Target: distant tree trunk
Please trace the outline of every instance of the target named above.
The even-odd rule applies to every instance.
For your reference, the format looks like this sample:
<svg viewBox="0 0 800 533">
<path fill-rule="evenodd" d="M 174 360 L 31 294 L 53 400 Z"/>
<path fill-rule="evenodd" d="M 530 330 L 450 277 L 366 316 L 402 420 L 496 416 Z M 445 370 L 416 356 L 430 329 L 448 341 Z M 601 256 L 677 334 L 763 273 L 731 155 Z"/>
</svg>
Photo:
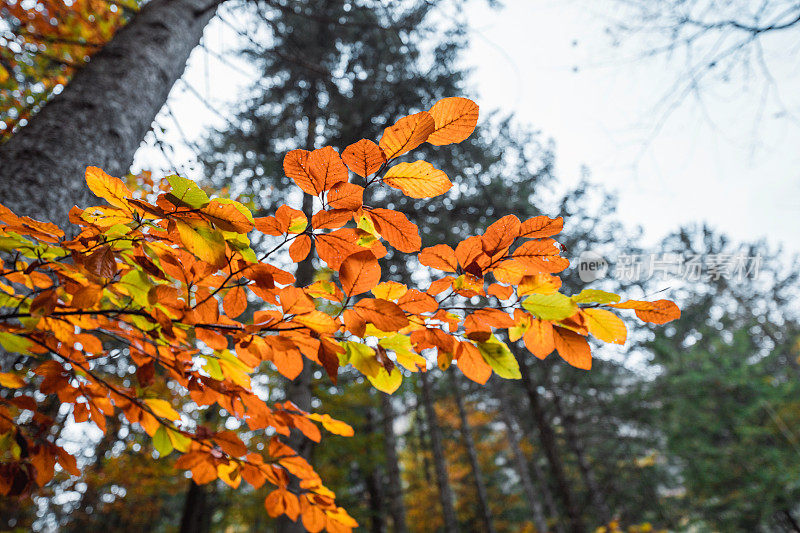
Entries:
<svg viewBox="0 0 800 533">
<path fill-rule="evenodd" d="M 552 492 L 549 486 L 548 480 L 535 455 L 530 462 L 534 472 L 535 478 L 541 480 L 540 487 L 539 487 L 543 495 L 546 510 L 549 517 L 555 519 L 555 525 L 553 529 L 556 533 L 564 533 L 565 529 L 561 519 L 559 510 L 554 500 Z"/>
<path fill-rule="evenodd" d="M 191 479 L 183 509 L 179 533 L 207 533 L 210 531 L 211 519 L 211 506 L 209 506 L 207 485 L 198 485 Z"/>
<path fill-rule="evenodd" d="M 396 439 L 394 427 L 395 415 L 390 395 L 383 393 L 379 393 L 381 400 L 381 414 L 387 470 L 387 493 L 389 513 L 392 518 L 395 533 L 407 533 L 406 512 L 403 497 L 402 482 L 398 456 Z"/>
<path fill-rule="evenodd" d="M 554 431 L 548 420 L 541 402 L 540 397 L 529 371 L 524 358 L 517 357 L 522 377 L 522 382 L 527 394 L 531 410 L 538 428 L 541 444 L 547 458 L 556 487 L 557 492 L 565 509 L 569 523 L 569 530 L 573 533 L 583 533 L 585 529 L 573 497 L 562 463 Z"/>
<path fill-rule="evenodd" d="M 589 494 L 594 509 L 595 517 L 599 519 L 597 523 L 606 523 L 612 518 L 610 509 L 597 482 L 594 472 L 587 458 L 576 429 L 573 416 L 565 414 L 559 395 L 555 394 L 553 398 L 553 404 L 557 415 L 562 421 L 567 442 L 571 450 L 577 459 L 578 466 Z"/>
<path fill-rule="evenodd" d="M 371 457 L 366 466 L 368 470 L 364 474 L 370 513 L 370 531 L 373 533 L 384 533 L 386 528 L 384 517 L 384 494 L 378 462 Z M 377 430 L 375 423 L 375 417 L 372 406 L 368 406 L 366 411 L 364 432 L 365 430 L 365 435 L 375 434 Z M 374 452 L 370 451 L 368 455 L 375 456 Z"/>
<path fill-rule="evenodd" d="M 494 527 L 492 513 L 489 505 L 487 491 L 479 461 L 470 423 L 465 409 L 461 391 L 461 384 L 456 372 L 450 371 L 453 386 L 454 396 L 459 414 L 462 435 L 473 474 L 478 502 L 479 513 L 485 527 L 485 531 L 492 533 L 496 531 Z"/>
<path fill-rule="evenodd" d="M 496 383 L 494 387 L 495 394 L 500 403 L 499 409 L 502 421 L 505 426 L 509 444 L 517 466 L 517 472 L 520 477 L 524 492 L 532 513 L 534 525 L 539 533 L 545 533 L 548 529 L 539 495 L 535 489 L 530 473 L 527 459 L 521 449 L 517 429 L 510 413 L 511 408 L 507 399 L 502 384 Z"/>
<path fill-rule="evenodd" d="M 418 422 L 415 426 L 417 440 L 419 452 L 418 456 L 421 458 L 423 475 L 425 480 L 429 485 L 432 481 L 431 466 L 426 451 L 431 447 L 426 439 L 428 425 L 425 416 L 424 410 L 422 404 L 419 400 L 422 394 L 421 387 L 417 387 L 416 394 L 417 401 L 413 407 L 416 414 L 416 418 Z"/>
<path fill-rule="evenodd" d="M 427 420 L 434 460 L 434 465 L 436 473 L 436 480 L 443 514 L 444 528 L 447 533 L 458 533 L 458 524 L 454 507 L 454 499 L 450 485 L 446 459 L 444 453 L 441 431 L 435 411 L 428 372 L 419 372 L 422 391 L 422 398 Z"/>
<path fill-rule="evenodd" d="M 0 201 L 16 213 L 48 220 L 58 224 L 65 222 L 67 212 L 73 204 L 85 205 L 92 197 L 83 180 L 85 168 L 92 165 L 101 167 L 114 176 L 128 173 L 135 152 L 167 98 L 170 89 L 183 72 L 190 53 L 199 43 L 205 27 L 214 14 L 221 0 L 154 0 L 145 4 L 141 11 L 80 69 L 60 94 L 55 97 L 19 131 L 0 147 Z"/>
</svg>

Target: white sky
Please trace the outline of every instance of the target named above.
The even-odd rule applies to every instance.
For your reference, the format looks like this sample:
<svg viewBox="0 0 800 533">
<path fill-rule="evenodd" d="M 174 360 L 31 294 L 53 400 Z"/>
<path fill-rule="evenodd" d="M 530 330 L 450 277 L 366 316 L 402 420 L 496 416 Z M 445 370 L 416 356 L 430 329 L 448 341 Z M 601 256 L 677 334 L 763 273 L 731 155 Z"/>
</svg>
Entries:
<svg viewBox="0 0 800 533">
<path fill-rule="evenodd" d="M 557 176 L 567 186 L 579 181 L 584 166 L 590 171 L 590 180 L 618 192 L 620 200 L 619 216 L 625 223 L 642 225 L 650 243 L 682 224 L 704 221 L 740 240 L 767 237 L 772 244 L 784 243 L 788 251 L 800 252 L 800 121 L 782 110 L 800 110 L 800 62 L 796 62 L 800 41 L 795 30 L 765 38 L 765 53 L 775 85 L 766 83 L 760 73 L 723 83 L 711 79 L 705 87 L 702 104 L 691 95 L 657 127 L 669 107 L 670 87 L 680 78 L 685 66 L 681 59 L 653 58 L 638 60 L 643 44 L 637 40 L 615 48 L 606 32 L 611 0 L 505 0 L 505 9 L 494 11 L 475 5 L 469 14 L 475 31 L 464 65 L 472 67 L 477 100 L 484 110 L 514 111 L 519 121 L 532 125 L 556 142 Z M 198 91 L 225 110 L 221 102 L 235 100 L 237 89 L 249 78 L 198 49 L 191 58 L 186 77 Z M 178 84 L 171 95 L 170 106 L 189 138 L 197 136 L 209 125 L 224 126 L 224 122 Z M 209 49 L 219 51 L 232 44 L 230 34 L 224 25 L 213 22 L 204 39 Z M 136 166 L 156 170 L 158 156 L 150 149 L 142 149 Z M 180 149 L 172 161 L 183 166 L 190 153 Z M 171 118 L 161 121 L 171 127 Z M 246 72 L 247 65 L 236 66 Z"/>
</svg>

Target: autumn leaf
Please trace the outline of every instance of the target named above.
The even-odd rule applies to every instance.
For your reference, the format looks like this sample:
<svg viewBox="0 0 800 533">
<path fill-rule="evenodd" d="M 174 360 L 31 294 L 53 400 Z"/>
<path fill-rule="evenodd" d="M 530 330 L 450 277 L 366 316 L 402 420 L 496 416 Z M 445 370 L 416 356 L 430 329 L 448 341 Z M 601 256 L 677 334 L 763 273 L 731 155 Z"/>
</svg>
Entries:
<svg viewBox="0 0 800 533">
<path fill-rule="evenodd" d="M 521 376 L 518 362 L 506 344 L 500 341 L 492 334 L 487 342 L 478 342 L 477 347 L 480 353 L 498 376 L 507 379 L 521 379 Z"/>
<path fill-rule="evenodd" d="M 643 321 L 658 324 L 663 324 L 671 321 L 680 318 L 681 314 L 680 310 L 674 302 L 662 299 L 653 302 L 630 300 L 619 303 L 611 304 L 608 306 L 623 309 L 634 309 L 637 316 Z"/>
<path fill-rule="evenodd" d="M 379 145 L 388 160 L 412 150 L 427 140 L 430 135 L 435 131 L 435 122 L 433 117 L 427 112 L 421 112 L 400 119 L 393 125 L 385 129 Z"/>
<path fill-rule="evenodd" d="M 378 171 L 386 161 L 386 157 L 381 149 L 372 141 L 366 139 L 362 139 L 348 146 L 342 153 L 342 159 L 349 169 L 361 177 L 366 177 Z"/>
<path fill-rule="evenodd" d="M 88 166 L 85 175 L 86 182 L 90 190 L 97 196 L 104 199 L 113 206 L 128 210 L 130 209 L 127 199 L 133 195 L 128 187 L 118 178 L 110 176 L 98 167 Z"/>
<path fill-rule="evenodd" d="M 538 238 L 549 237 L 562 231 L 564 222 L 562 217 L 551 218 L 546 216 L 537 216 L 526 220 L 522 223 L 520 231 L 520 237 L 531 238 Z"/>
<path fill-rule="evenodd" d="M 369 291 L 379 283 L 381 274 L 381 270 L 377 260 L 373 254 L 369 251 L 362 251 L 349 256 L 343 261 L 339 270 L 340 278 L 345 294 L 351 296 Z"/>
<path fill-rule="evenodd" d="M 467 98 L 457 97 L 440 99 L 429 111 L 434 120 L 435 128 L 426 141 L 434 145 L 443 145 L 461 142 L 470 136 L 477 123 L 479 112 L 479 106 Z"/>
<path fill-rule="evenodd" d="M 341 182 L 334 185 L 328 193 L 327 197 L 328 205 L 333 209 L 358 210 L 363 204 L 363 198 L 364 188 L 355 184 L 347 182 Z"/>
<path fill-rule="evenodd" d="M 418 259 L 421 264 L 446 272 L 457 272 L 458 266 L 458 261 L 454 251 L 450 246 L 443 244 L 432 246 L 424 249 L 418 254 Z"/>
<path fill-rule="evenodd" d="M 492 367 L 483 357 L 480 350 L 473 344 L 469 342 L 458 342 L 456 350 L 456 355 L 457 365 L 459 369 L 468 379 L 480 384 L 485 384 L 491 376 L 492 372 Z"/>
<path fill-rule="evenodd" d="M 566 362 L 575 367 L 587 370 L 591 369 L 592 363 L 591 351 L 588 342 L 585 337 L 567 329 L 559 327 L 554 327 L 554 345 L 557 352 Z"/>
<path fill-rule="evenodd" d="M 226 262 L 226 243 L 222 234 L 218 231 L 204 225 L 198 224 L 190 224 L 179 219 L 175 222 L 182 244 L 201 260 L 211 265 L 220 266 Z"/>
<path fill-rule="evenodd" d="M 445 193 L 453 186 L 444 172 L 433 167 L 429 162 L 418 160 L 412 163 L 400 163 L 389 168 L 383 179 L 384 183 L 403 192 L 407 196 L 414 198 L 431 198 Z"/>
<path fill-rule="evenodd" d="M 560 293 L 555 293 L 551 294 L 534 294 L 526 298 L 522 304 L 523 308 L 544 320 L 559 320 L 564 319 L 572 315 L 577 309 L 576 304 L 570 300 L 570 298 Z"/>
<path fill-rule="evenodd" d="M 393 210 L 378 208 L 372 208 L 368 213 L 380 235 L 391 245 L 398 250 L 402 252 L 409 253 L 419 251 L 421 244 L 418 227 L 407 219 L 405 215 L 399 212 Z"/>
<path fill-rule="evenodd" d="M 623 321 L 613 313 L 604 309 L 588 308 L 581 311 L 586 316 L 588 331 L 598 339 L 608 343 L 625 344 L 627 333 L 627 329 Z"/>
</svg>

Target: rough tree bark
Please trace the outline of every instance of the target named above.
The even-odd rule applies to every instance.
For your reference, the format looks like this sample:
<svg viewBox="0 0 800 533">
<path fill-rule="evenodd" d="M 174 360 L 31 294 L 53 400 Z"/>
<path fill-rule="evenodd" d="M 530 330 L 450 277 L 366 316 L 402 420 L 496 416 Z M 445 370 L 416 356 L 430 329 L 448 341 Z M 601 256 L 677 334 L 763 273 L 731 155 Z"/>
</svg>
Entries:
<svg viewBox="0 0 800 533">
<path fill-rule="evenodd" d="M 548 531 L 547 524 L 540 499 L 534 487 L 534 483 L 529 471 L 528 462 L 520 446 L 519 437 L 514 421 L 509 411 L 511 407 L 501 384 L 496 383 L 494 387 L 495 395 L 500 402 L 499 409 L 502 421 L 505 426 L 509 444 L 517 467 L 517 472 L 520 477 L 521 483 L 532 514 L 533 521 L 537 531 L 542 533 Z"/>
<path fill-rule="evenodd" d="M 458 524 L 455 511 L 453 494 L 450 486 L 447 465 L 443 445 L 441 432 L 434 406 L 429 376 L 427 372 L 419 372 L 422 392 L 422 398 L 430 435 L 438 490 L 443 513 L 444 529 L 447 533 L 458 533 Z"/>
<path fill-rule="evenodd" d="M 461 383 L 456 372 L 450 371 L 455 399 L 460 419 L 462 435 L 471 467 L 475 484 L 480 517 L 484 524 L 486 533 L 494 533 L 495 531 L 491 509 L 489 505 L 487 492 L 482 470 L 479 463 L 477 451 L 474 440 L 471 426 L 468 419 L 461 392 Z"/>
<path fill-rule="evenodd" d="M 404 504 L 400 470 L 394 426 L 395 414 L 390 395 L 383 393 L 379 393 L 381 400 L 381 418 L 384 437 L 384 444 L 386 460 L 387 480 L 387 494 L 389 513 L 392 518 L 395 533 L 409 533 L 406 521 L 406 512 Z"/>
<path fill-rule="evenodd" d="M 517 356 L 522 378 L 522 382 L 528 397 L 531 410 L 538 428 L 542 447 L 548 460 L 552 475 L 555 481 L 555 488 L 567 514 L 569 531 L 573 533 L 582 533 L 586 530 L 577 507 L 563 467 L 554 431 L 548 420 L 538 392 L 524 358 Z"/>
<path fill-rule="evenodd" d="M 204 29 L 222 0 L 152 0 L 96 54 L 74 77 L 61 94 L 57 95 L 19 131 L 0 147 L 0 201 L 15 212 L 60 224 L 66 221 L 67 212 L 72 205 L 86 205 L 92 196 L 83 179 L 86 166 L 99 166 L 112 175 L 127 174 L 137 149 L 165 101 L 172 86 L 183 73 L 189 54 L 199 43 Z"/>
</svg>

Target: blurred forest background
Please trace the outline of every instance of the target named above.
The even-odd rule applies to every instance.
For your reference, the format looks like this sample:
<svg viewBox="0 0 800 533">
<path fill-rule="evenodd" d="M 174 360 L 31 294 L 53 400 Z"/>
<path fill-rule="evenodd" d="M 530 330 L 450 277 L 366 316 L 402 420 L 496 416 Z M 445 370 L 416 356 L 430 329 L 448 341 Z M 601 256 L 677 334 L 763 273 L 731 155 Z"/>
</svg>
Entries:
<svg viewBox="0 0 800 533">
<path fill-rule="evenodd" d="M 559 185 L 557 139 L 510 114 L 484 109 L 475 135 L 452 151 L 424 153 L 424 158 L 446 172 L 456 186 L 442 204 L 407 198 L 390 207 L 410 214 L 431 231 L 423 236 L 423 246 L 436 242 L 455 243 L 505 214 L 563 216 L 568 220 L 561 241 L 573 261 L 588 249 L 610 259 L 625 254 L 712 258 L 761 257 L 757 274 L 739 275 L 729 268 L 687 279 L 684 271 L 627 280 L 610 274 L 588 286 L 642 297 L 662 292 L 681 306 L 682 318 L 664 327 L 638 326 L 624 347 L 605 348 L 589 373 L 570 367 L 553 355 L 541 362 L 521 357 L 521 381 L 492 380 L 483 388 L 452 372 L 440 379 L 416 373 L 391 397 L 375 390 L 359 375 L 343 373 L 336 387 L 320 371 L 301 380 L 312 405 L 356 427 L 354 438 L 331 437 L 308 451 L 324 480 L 366 532 L 397 532 L 642 531 L 800 531 L 800 313 L 796 259 L 769 241 L 745 242 L 704 225 L 675 221 L 673 231 L 656 245 L 642 243 L 640 229 L 618 220 L 615 195 L 589 180 L 567 188 Z M 283 202 L 300 207 L 280 164 L 286 150 L 330 144 L 340 149 L 363 136 L 376 136 L 399 116 L 427 108 L 442 96 L 467 96 L 481 103 L 468 53 L 472 34 L 467 13 L 486 1 L 366 0 L 228 0 L 217 11 L 213 27 L 227 37 L 224 51 L 201 44 L 191 64 L 209 60 L 243 72 L 241 90 L 222 103 L 208 99 L 209 89 L 194 74 L 180 80 L 138 153 L 137 166 L 199 178 L 209 190 L 240 199 L 262 215 Z M 104 437 L 74 425 L 60 437 L 71 449 L 80 449 L 87 474 L 78 480 L 61 475 L 47 492 L 26 501 L 0 499 L 0 530 L 207 532 L 273 531 L 260 491 L 233 490 L 221 483 L 199 487 L 178 474 L 169 460 L 149 460 L 157 452 L 120 417 Z M 800 5 L 793 1 L 623 0 L 606 3 L 623 22 L 612 28 L 616 39 L 646 34 L 653 45 L 642 54 L 682 54 L 700 58 L 683 73 L 675 98 L 686 98 L 725 83 L 726 74 L 759 64 L 759 39 L 773 32 L 787 32 L 800 45 Z M 38 40 L 23 16 L 37 3 L 0 2 L 0 86 L 5 137 L 11 137 L 98 47 L 86 25 L 104 40 L 140 8 L 136 3 L 94 0 L 62 3 L 85 10 L 81 19 L 59 18 L 59 24 L 85 25 L 55 41 Z M 198 130 L 193 119 L 172 111 L 180 97 L 214 112 L 215 125 Z M 259 380 L 272 399 L 291 397 L 298 392 L 266 368 Z M 389 258 L 394 279 L 407 282 L 416 274 L 403 263 Z M 575 293 L 588 285 L 571 268 L 562 280 Z M 204 82 L 213 85 L 223 70 L 209 71 Z M 768 69 L 750 75 L 767 79 Z M 265 436 L 243 433 L 252 442 Z M 53 70 L 33 73 L 42 64 Z"/>
</svg>

